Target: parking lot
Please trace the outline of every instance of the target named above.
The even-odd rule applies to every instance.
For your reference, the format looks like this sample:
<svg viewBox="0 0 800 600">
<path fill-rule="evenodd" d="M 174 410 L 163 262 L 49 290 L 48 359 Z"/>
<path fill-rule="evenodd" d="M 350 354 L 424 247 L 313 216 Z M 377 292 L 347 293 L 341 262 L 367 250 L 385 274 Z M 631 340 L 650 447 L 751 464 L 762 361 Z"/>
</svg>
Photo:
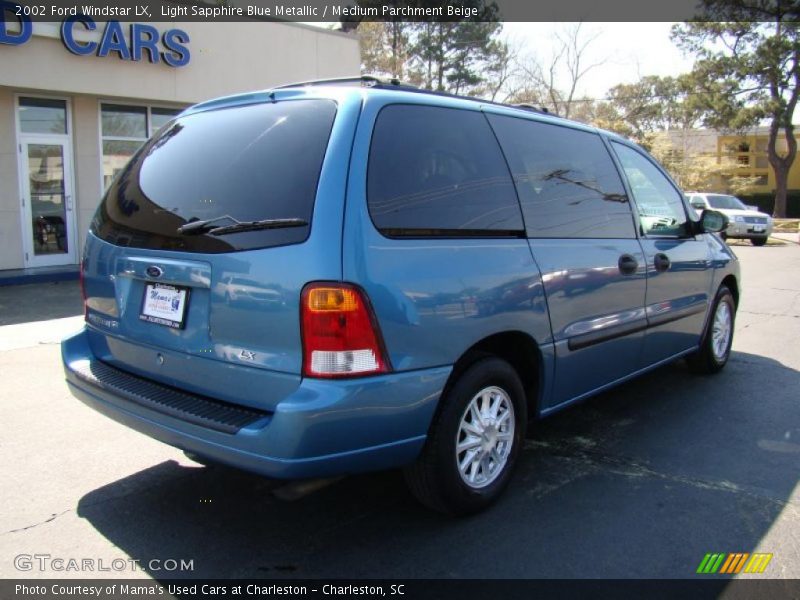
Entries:
<svg viewBox="0 0 800 600">
<path fill-rule="evenodd" d="M 87 572 L 20 571 L 17 556 L 39 554 L 112 563 L 115 559 L 135 559 L 143 568 L 97 573 L 104 577 L 227 577 L 454 578 L 692 577 L 706 552 L 766 552 L 774 555 L 764 577 L 800 578 L 800 249 L 795 242 L 756 248 L 742 242 L 732 245 L 742 262 L 743 288 L 731 361 L 720 376 L 693 377 L 682 363 L 670 365 L 533 426 L 515 478 L 506 495 L 490 511 L 468 519 L 450 519 L 420 508 L 406 490 L 399 471 L 357 476 L 321 483 L 280 483 L 222 467 L 202 468 L 174 450 L 98 415 L 69 395 L 61 372 L 58 339 L 82 323 L 77 282 L 0 288 L 0 372 L 2 376 L 0 455 L 3 466 L 0 520 L 0 577 L 81 577 Z M 192 572 L 173 573 L 157 569 L 167 559 L 194 561 Z"/>
</svg>

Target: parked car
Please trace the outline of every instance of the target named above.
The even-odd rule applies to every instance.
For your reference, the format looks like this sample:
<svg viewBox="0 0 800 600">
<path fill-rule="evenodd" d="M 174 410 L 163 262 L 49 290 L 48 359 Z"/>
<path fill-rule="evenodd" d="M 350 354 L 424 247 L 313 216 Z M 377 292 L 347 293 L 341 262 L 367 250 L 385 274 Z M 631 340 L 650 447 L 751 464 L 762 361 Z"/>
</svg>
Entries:
<svg viewBox="0 0 800 600">
<path fill-rule="evenodd" d="M 483 509 L 502 493 L 520 453 L 529 420 L 544 417 L 665 363 L 684 357 L 696 372 L 716 373 L 728 362 L 740 289 L 738 260 L 715 234 L 726 225 L 722 214 L 706 209 L 698 218 L 667 173 L 640 147 L 616 135 L 536 111 L 423 90 L 370 78 L 292 85 L 203 103 L 186 110 L 144 145 L 110 185 L 91 225 L 82 265 L 86 328 L 63 343 L 63 359 L 70 391 L 98 412 L 197 457 L 279 478 L 307 478 L 403 467 L 412 492 L 428 507 L 461 515 Z M 281 290 L 281 300 L 263 309 L 252 290 L 240 297 L 237 281 L 254 290 Z"/>
<path fill-rule="evenodd" d="M 720 235 L 724 238 L 749 239 L 754 246 L 764 246 L 773 229 L 773 221 L 770 215 L 759 211 L 756 207 L 746 205 L 735 196 L 724 194 L 693 192 L 686 193 L 693 208 L 700 213 L 707 209 L 712 209 L 722 213 L 728 218 L 729 223 L 727 227 Z"/>
</svg>

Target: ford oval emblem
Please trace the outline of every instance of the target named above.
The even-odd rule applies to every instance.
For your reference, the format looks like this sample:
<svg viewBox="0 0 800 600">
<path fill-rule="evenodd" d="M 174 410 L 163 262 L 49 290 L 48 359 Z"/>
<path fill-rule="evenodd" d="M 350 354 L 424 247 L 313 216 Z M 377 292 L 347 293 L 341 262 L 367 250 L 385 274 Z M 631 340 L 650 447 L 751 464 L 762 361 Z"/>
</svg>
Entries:
<svg viewBox="0 0 800 600">
<path fill-rule="evenodd" d="M 163 275 L 163 271 L 160 267 L 153 265 L 147 267 L 146 272 L 147 276 L 153 278 L 158 278 Z"/>
</svg>

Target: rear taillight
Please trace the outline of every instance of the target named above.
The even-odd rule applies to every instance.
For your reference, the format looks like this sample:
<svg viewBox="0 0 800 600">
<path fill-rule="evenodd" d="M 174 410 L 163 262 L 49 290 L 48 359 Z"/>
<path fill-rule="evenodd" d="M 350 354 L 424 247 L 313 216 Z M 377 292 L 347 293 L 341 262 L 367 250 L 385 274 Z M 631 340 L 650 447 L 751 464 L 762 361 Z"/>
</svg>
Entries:
<svg viewBox="0 0 800 600">
<path fill-rule="evenodd" d="M 352 285 L 336 283 L 311 283 L 304 288 L 301 300 L 301 319 L 303 343 L 303 370 L 305 376 L 323 378 L 348 377 L 387 372 L 389 368 L 378 325 L 364 292 Z"/>
<path fill-rule="evenodd" d="M 85 284 L 84 261 L 81 261 L 80 264 L 79 275 L 79 279 L 80 291 L 82 299 L 83 306 L 84 320 L 88 319 L 87 318 L 87 298 Z"/>
</svg>

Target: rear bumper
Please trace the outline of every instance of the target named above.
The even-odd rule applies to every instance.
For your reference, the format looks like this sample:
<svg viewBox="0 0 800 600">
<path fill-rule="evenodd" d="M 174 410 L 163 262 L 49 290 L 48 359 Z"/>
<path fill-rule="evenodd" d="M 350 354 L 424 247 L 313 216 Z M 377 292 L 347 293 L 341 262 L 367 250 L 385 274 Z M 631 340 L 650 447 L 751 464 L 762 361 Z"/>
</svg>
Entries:
<svg viewBox="0 0 800 600">
<path fill-rule="evenodd" d="M 90 407 L 120 423 L 170 445 L 208 458 L 214 461 L 277 478 L 297 478 L 320 477 L 398 467 L 412 462 L 421 450 L 441 392 L 451 371 L 451 366 L 351 380 L 326 380 L 304 379 L 298 388 L 277 405 L 274 412 L 244 426 L 234 433 L 227 433 L 162 412 L 88 381 L 81 373 L 88 362 L 97 360 L 90 348 L 84 331 L 62 342 L 62 356 L 68 385 L 71 393 Z"/>
</svg>

